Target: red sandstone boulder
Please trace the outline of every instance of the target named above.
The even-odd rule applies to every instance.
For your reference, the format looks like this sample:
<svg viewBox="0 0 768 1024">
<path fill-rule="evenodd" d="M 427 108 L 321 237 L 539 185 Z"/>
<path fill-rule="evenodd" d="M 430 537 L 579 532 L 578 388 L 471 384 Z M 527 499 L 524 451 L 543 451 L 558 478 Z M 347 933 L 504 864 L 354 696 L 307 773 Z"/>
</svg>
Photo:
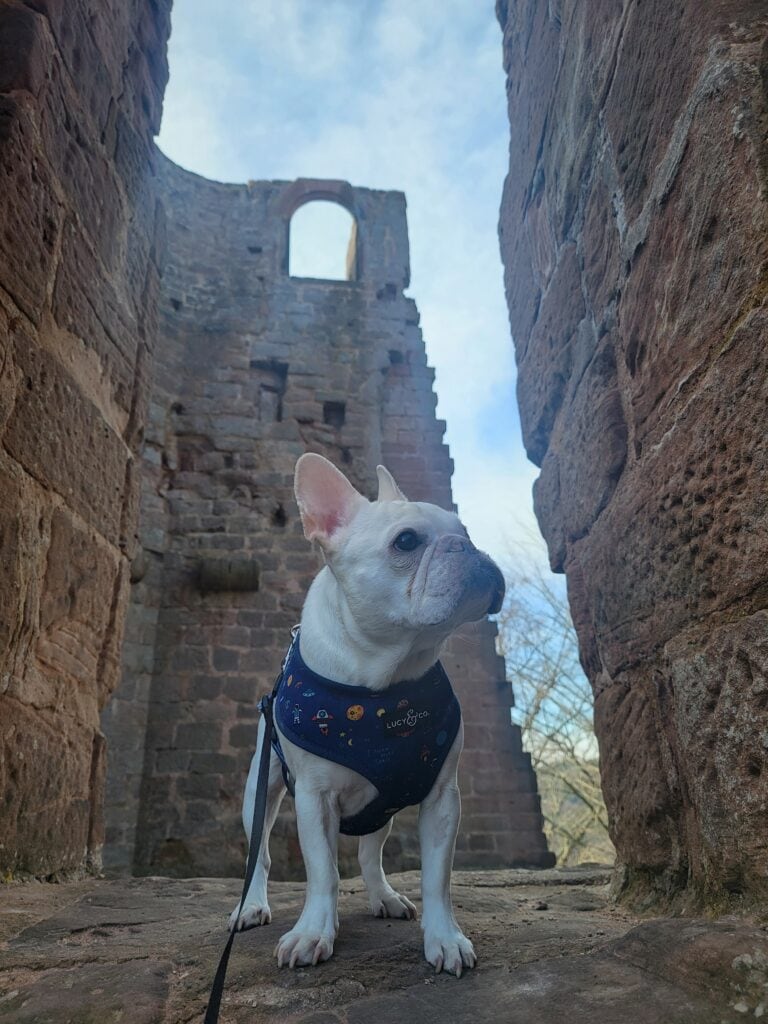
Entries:
<svg viewBox="0 0 768 1024">
<path fill-rule="evenodd" d="M 768 23 L 765 4 L 740 0 L 715 5 L 526 3 L 497 4 L 504 35 L 512 145 L 499 225 L 510 313 L 519 366 L 518 395 L 528 455 L 543 469 L 534 489 L 536 509 L 555 570 L 565 571 L 583 662 L 595 689 L 595 716 L 613 838 L 630 881 L 658 880 L 664 890 L 692 883 L 702 892 L 764 892 L 768 860 L 764 838 L 768 793 L 768 616 L 768 345 L 768 146 L 766 142 Z"/>
</svg>

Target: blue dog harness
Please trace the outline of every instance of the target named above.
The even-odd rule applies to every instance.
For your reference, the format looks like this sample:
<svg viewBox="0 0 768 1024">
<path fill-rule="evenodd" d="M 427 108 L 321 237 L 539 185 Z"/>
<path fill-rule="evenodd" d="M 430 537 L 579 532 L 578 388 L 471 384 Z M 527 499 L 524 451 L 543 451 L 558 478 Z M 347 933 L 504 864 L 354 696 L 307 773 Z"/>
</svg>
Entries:
<svg viewBox="0 0 768 1024">
<path fill-rule="evenodd" d="M 375 786 L 379 794 L 357 814 L 341 819 L 340 832 L 350 835 L 365 835 L 379 830 L 403 807 L 421 803 L 431 791 L 461 724 L 461 711 L 448 677 L 439 661 L 417 680 L 398 682 L 377 693 L 364 686 L 337 683 L 313 672 L 302 660 L 296 634 L 273 692 L 264 700 L 272 703 L 274 719 L 284 737 L 300 748 L 358 772 Z M 294 793 L 294 782 L 289 772 L 276 730 L 271 743 L 283 766 L 283 775 L 290 792 Z"/>
</svg>

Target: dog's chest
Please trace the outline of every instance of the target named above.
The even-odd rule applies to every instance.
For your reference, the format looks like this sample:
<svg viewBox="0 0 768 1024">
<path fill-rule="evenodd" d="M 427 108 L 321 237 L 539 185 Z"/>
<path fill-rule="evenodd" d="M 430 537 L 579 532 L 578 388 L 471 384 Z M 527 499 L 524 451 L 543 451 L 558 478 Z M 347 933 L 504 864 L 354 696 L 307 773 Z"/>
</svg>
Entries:
<svg viewBox="0 0 768 1024">
<path fill-rule="evenodd" d="M 373 692 L 364 687 L 341 684 L 320 677 L 305 666 L 297 649 L 288 660 L 274 698 L 274 715 L 280 734 L 301 750 L 357 773 L 373 785 L 378 794 L 375 808 L 371 808 L 371 819 L 360 820 L 355 827 L 368 829 L 377 820 L 384 824 L 393 813 L 405 806 L 421 802 L 430 791 L 456 736 L 460 721 L 460 711 L 448 679 L 438 662 L 419 680 L 397 683 L 383 691 Z M 297 763 L 295 771 L 302 771 L 303 763 Z M 285 763 L 284 752 L 278 747 L 278 753 Z"/>
</svg>

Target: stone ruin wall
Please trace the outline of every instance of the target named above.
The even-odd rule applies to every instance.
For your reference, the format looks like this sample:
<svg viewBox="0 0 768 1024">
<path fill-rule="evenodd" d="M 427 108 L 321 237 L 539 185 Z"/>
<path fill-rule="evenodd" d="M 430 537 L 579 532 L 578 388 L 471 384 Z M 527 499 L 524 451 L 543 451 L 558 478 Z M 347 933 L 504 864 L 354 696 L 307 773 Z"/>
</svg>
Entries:
<svg viewBox="0 0 768 1024">
<path fill-rule="evenodd" d="M 240 821 L 242 792 L 256 737 L 258 697 L 270 689 L 311 578 L 321 565 L 303 535 L 292 491 L 294 463 L 305 450 L 319 451 L 341 467 L 363 492 L 375 497 L 375 465 L 387 464 L 410 497 L 452 507 L 449 454 L 442 439 L 416 305 L 402 293 L 410 278 L 404 195 L 351 187 L 347 183 L 304 180 L 227 185 L 204 180 L 161 158 L 160 191 L 168 220 L 167 258 L 162 291 L 157 366 L 145 447 L 141 523 L 142 553 L 134 564 L 132 601 L 123 656 L 123 680 L 103 716 L 110 756 L 107 802 L 107 867 L 153 874 L 240 874 L 246 845 Z M 509 715 L 512 692 L 494 647 L 495 625 L 484 623 L 466 630 L 468 638 L 451 644 L 444 660 L 460 694 L 467 724 L 461 783 L 465 809 L 456 862 L 463 866 L 546 865 L 553 859 L 546 848 L 534 774 Z M 312 199 L 332 199 L 355 217 L 353 281 L 295 279 L 288 275 L 289 223 L 296 208 Z M 302 871 L 290 798 L 286 800 L 271 843 L 274 875 L 294 878 Z M 391 868 L 419 864 L 414 810 L 400 814 L 385 852 Z M 356 840 L 342 842 L 341 871 L 356 873 Z"/>
<path fill-rule="evenodd" d="M 153 135 L 158 129 L 167 71 L 165 53 L 170 3 L 8 0 L 0 6 L 0 485 L 0 876 L 29 872 L 43 876 L 99 861 L 103 832 L 102 816 L 105 752 L 98 714 L 116 681 L 138 507 L 137 461 L 149 388 L 147 372 L 154 341 L 163 219 L 152 192 Z"/>
<path fill-rule="evenodd" d="M 667 893 L 687 885 L 711 897 L 723 892 L 765 895 L 768 716 L 768 315 L 768 106 L 768 11 L 764 2 L 597 2 L 502 0 L 496 7 L 503 30 L 512 143 L 499 227 L 519 373 L 518 395 L 528 456 L 542 469 L 534 490 L 536 509 L 555 571 L 565 572 L 584 666 L 592 682 L 605 796 L 625 884 Z"/>
<path fill-rule="evenodd" d="M 358 281 L 352 285 L 289 281 L 285 272 L 288 207 L 299 200 L 300 185 L 221 186 L 170 166 L 154 149 L 165 82 L 169 2 L 9 1 L 0 9 L 0 473 L 5 483 L 0 491 L 0 869 L 46 876 L 100 862 L 107 749 L 109 866 L 240 873 L 244 846 L 236 820 L 254 728 L 253 699 L 268 684 L 316 564 L 299 531 L 289 483 L 294 459 L 308 447 L 328 453 L 370 491 L 374 462 L 384 459 L 412 494 L 450 504 L 450 461 L 443 445 L 414 305 L 401 294 L 408 275 L 403 197 L 328 186 L 359 217 Z M 458 647 L 447 656 L 472 698 L 468 703 L 467 824 L 460 855 L 468 863 L 547 862 L 533 774 L 507 717 L 511 694 L 486 625 L 471 665 Z M 174 212 L 160 333 L 156 321 L 165 239 L 165 204 Z M 221 591 L 222 574 L 250 573 L 257 552 L 258 590 Z M 117 682 L 128 595 L 132 595 L 119 691 L 98 718 Z M 286 857 L 296 859 L 295 835 L 283 821 L 278 830 Z M 412 841 L 391 844 L 393 857 L 414 860 Z M 142 545 L 135 543 L 141 474 Z M 200 560 L 212 575 L 199 587 Z"/>
</svg>

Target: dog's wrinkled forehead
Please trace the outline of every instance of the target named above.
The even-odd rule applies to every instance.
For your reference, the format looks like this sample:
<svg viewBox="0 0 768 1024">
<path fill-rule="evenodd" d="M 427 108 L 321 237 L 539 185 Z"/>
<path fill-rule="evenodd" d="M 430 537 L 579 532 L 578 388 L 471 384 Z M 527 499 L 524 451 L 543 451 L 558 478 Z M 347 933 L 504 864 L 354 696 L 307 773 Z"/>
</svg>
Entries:
<svg viewBox="0 0 768 1024">
<path fill-rule="evenodd" d="M 403 500 L 373 502 L 361 509 L 358 515 L 349 527 L 349 535 L 360 531 L 372 536 L 378 536 L 384 544 L 401 530 L 410 529 L 422 535 L 422 541 L 428 543 L 444 535 L 458 535 L 467 536 L 466 530 L 457 515 L 428 502 L 411 502 Z"/>
</svg>

